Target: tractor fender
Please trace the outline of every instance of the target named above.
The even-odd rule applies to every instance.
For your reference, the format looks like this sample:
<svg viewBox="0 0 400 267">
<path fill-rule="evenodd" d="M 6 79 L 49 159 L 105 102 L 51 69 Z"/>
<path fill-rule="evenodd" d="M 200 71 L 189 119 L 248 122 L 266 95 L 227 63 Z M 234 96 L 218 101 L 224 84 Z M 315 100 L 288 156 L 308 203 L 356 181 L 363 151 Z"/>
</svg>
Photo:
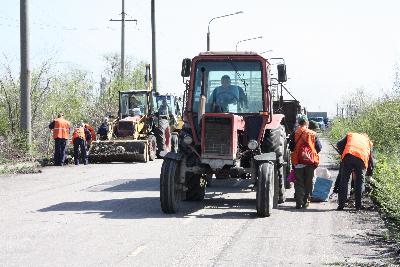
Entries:
<svg viewBox="0 0 400 267">
<path fill-rule="evenodd" d="M 181 153 L 168 152 L 164 157 L 165 158 L 171 159 L 177 161 L 181 161 L 183 156 Z"/>
<path fill-rule="evenodd" d="M 266 123 L 265 129 L 274 129 L 278 128 L 281 124 L 281 122 L 285 116 L 282 114 L 274 114 L 272 115 L 272 119 L 271 123 L 267 124 Z"/>
</svg>

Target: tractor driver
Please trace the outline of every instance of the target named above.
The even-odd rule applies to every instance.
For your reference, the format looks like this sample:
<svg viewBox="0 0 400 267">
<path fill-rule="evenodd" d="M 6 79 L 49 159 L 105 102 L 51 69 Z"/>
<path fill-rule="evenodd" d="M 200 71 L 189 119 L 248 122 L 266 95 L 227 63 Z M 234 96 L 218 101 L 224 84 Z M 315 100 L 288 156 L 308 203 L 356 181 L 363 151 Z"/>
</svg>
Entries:
<svg viewBox="0 0 400 267">
<path fill-rule="evenodd" d="M 240 111 L 244 108 L 248 109 L 248 104 L 247 97 L 241 87 L 235 85 L 231 85 L 231 78 L 227 75 L 223 75 L 221 78 L 221 86 L 216 87 L 213 92 L 211 96 L 211 112 L 229 112 L 228 104 L 237 104 L 238 108 L 238 111 Z"/>
</svg>

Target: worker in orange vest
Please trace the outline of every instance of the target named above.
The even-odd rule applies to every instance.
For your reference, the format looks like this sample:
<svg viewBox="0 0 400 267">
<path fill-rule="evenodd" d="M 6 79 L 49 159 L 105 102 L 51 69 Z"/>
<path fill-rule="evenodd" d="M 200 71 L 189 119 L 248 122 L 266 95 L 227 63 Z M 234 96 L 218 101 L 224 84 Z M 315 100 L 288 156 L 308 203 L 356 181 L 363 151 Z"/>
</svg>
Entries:
<svg viewBox="0 0 400 267">
<path fill-rule="evenodd" d="M 295 188 L 296 208 L 299 209 L 308 207 L 310 202 L 310 198 L 313 188 L 313 181 L 314 171 L 319 163 L 319 158 L 318 154 L 321 150 L 322 146 L 317 136 L 315 131 L 308 129 L 309 122 L 307 116 L 303 115 L 297 119 L 299 126 L 295 132 L 290 135 L 289 142 L 289 149 L 292 151 L 291 156 L 291 160 L 294 167 L 296 179 L 294 184 Z"/>
<path fill-rule="evenodd" d="M 346 136 L 337 143 L 337 147 L 341 155 L 341 163 L 342 167 L 339 185 L 338 210 L 343 210 L 348 197 L 348 183 L 351 174 L 353 170 L 355 174 L 355 206 L 356 210 L 363 209 L 362 202 L 362 194 L 365 176 L 367 174 L 368 176 L 372 175 L 373 171 L 372 149 L 373 145 L 367 134 L 364 134 L 349 132 Z"/>
<path fill-rule="evenodd" d="M 86 147 L 86 142 L 90 142 L 91 138 L 91 134 L 89 130 L 85 127 L 85 123 L 81 123 L 80 127 L 75 128 L 73 134 L 72 139 L 74 150 L 74 161 L 75 165 L 79 165 L 79 159 L 81 159 L 85 166 L 86 165 L 88 164 L 88 157 Z M 80 153 L 80 158 L 79 155 L 79 151 Z"/>
<path fill-rule="evenodd" d="M 55 144 L 54 161 L 55 166 L 61 166 L 64 164 L 66 157 L 66 150 L 67 140 L 69 139 L 70 127 L 70 122 L 65 119 L 64 118 L 64 113 L 60 112 L 57 117 L 57 118 L 52 121 L 49 125 L 49 129 L 51 129 L 53 133 L 53 139 L 55 140 Z"/>
</svg>

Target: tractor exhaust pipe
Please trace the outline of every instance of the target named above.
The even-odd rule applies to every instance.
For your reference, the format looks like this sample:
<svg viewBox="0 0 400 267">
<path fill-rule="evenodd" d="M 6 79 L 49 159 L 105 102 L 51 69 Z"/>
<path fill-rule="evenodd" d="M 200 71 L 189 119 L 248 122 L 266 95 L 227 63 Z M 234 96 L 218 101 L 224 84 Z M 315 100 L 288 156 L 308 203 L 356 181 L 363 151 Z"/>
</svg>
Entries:
<svg viewBox="0 0 400 267">
<path fill-rule="evenodd" d="M 203 66 L 201 69 L 201 92 L 200 99 L 199 112 L 198 121 L 200 125 L 201 119 L 202 117 L 205 112 L 206 94 L 205 96 L 205 69 Z"/>
</svg>

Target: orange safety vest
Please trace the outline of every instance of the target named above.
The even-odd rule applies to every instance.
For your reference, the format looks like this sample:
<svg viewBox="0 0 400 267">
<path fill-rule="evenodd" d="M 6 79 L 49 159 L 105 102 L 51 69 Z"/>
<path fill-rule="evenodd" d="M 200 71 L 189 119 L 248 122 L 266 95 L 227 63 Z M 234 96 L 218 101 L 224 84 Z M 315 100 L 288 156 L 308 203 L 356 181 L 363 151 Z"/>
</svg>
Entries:
<svg viewBox="0 0 400 267">
<path fill-rule="evenodd" d="M 85 128 L 86 128 L 90 131 L 91 135 L 91 139 L 92 141 L 96 141 L 96 134 L 93 127 L 89 124 L 85 124 Z"/>
<path fill-rule="evenodd" d="M 69 139 L 69 131 L 70 125 L 69 121 L 68 121 L 63 118 L 57 118 L 53 120 L 55 121 L 54 125 L 53 134 L 53 139 L 60 138 L 65 139 Z"/>
<path fill-rule="evenodd" d="M 367 168 L 371 150 L 373 144 L 372 143 L 367 136 L 357 133 L 348 133 L 347 136 L 347 140 L 346 145 L 341 157 L 342 161 L 345 156 L 345 155 L 350 154 L 361 159 L 364 163 L 366 169 Z"/>
<path fill-rule="evenodd" d="M 303 144 L 306 142 L 310 148 L 314 158 L 315 164 L 317 167 L 319 164 L 319 156 L 316 150 L 315 145 L 316 138 L 316 134 L 315 132 L 304 127 L 300 127 L 296 130 L 295 135 L 295 140 L 296 144 L 294 150 L 291 155 L 291 160 L 293 165 L 295 165 L 299 164 L 299 161 L 298 156 L 300 151 L 299 151 Z"/>
<path fill-rule="evenodd" d="M 73 133 L 72 140 L 73 144 L 75 140 L 77 138 L 83 139 L 81 140 L 86 140 L 85 134 L 84 127 L 77 127 L 79 128 L 75 128 Z"/>
</svg>

